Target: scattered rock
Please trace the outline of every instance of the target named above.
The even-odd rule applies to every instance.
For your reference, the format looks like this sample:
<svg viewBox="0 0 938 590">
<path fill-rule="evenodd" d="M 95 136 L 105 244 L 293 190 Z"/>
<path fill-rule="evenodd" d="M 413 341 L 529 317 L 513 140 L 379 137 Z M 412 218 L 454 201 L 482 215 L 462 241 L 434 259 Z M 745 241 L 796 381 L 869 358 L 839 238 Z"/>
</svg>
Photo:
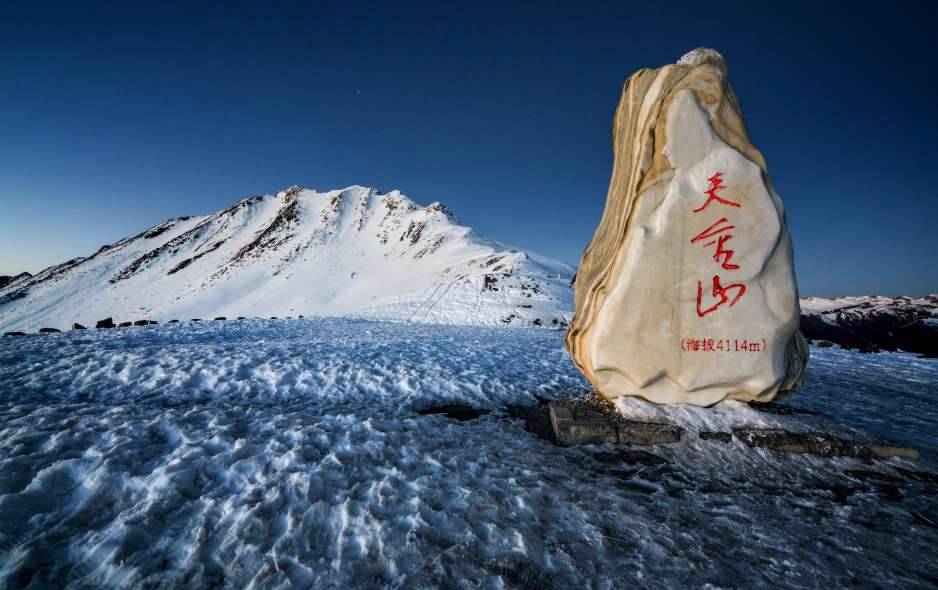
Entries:
<svg viewBox="0 0 938 590">
<path fill-rule="evenodd" d="M 119 328 L 128 327 L 132 326 L 132 322 L 126 321 L 128 322 L 123 322 L 119 323 L 117 327 Z"/>
<path fill-rule="evenodd" d="M 147 320 L 138 320 L 134 322 L 133 323 L 134 326 L 145 326 L 149 325 L 149 321 Z"/>
<path fill-rule="evenodd" d="M 224 316 L 214 317 L 214 321 L 225 321 L 226 319 L 226 317 Z"/>
<path fill-rule="evenodd" d="M 173 319 L 166 323 L 171 324 L 179 323 L 179 320 L 177 319 Z"/>
<path fill-rule="evenodd" d="M 245 320 L 246 318 L 242 316 L 240 316 L 236 318 L 238 319 L 236 320 Z"/>
<path fill-rule="evenodd" d="M 72 330 L 84 330 L 87 328 L 86 327 L 79 323 L 73 323 Z"/>
<path fill-rule="evenodd" d="M 856 441 L 843 439 L 823 432 L 792 432 L 781 429 L 755 429 L 741 428 L 734 430 L 734 434 L 748 446 L 756 448 L 768 448 L 784 452 L 813 454 L 824 456 L 846 456 L 862 458 L 881 458 L 900 457 L 918 459 L 918 453 L 915 449 L 896 446 L 884 441 Z"/>
<path fill-rule="evenodd" d="M 8 337 L 25 336 L 28 334 L 20 331 L 9 331 L 4 333 L 4 337 L 10 336 Z"/>
<path fill-rule="evenodd" d="M 53 328 L 49 328 L 48 327 L 44 328 L 40 328 L 39 333 L 60 333 L 61 331 L 57 329 Z"/>
<path fill-rule="evenodd" d="M 278 319 L 277 316 L 271 316 L 270 319 L 272 320 L 276 320 Z"/>
<path fill-rule="evenodd" d="M 157 321 L 149 320 L 148 323 L 148 325 L 157 325 L 158 323 Z"/>
<path fill-rule="evenodd" d="M 114 328 L 115 326 L 114 322 L 113 322 L 112 318 L 107 318 L 97 322 L 95 327 L 98 329 Z"/>
<path fill-rule="evenodd" d="M 833 343 L 830 341 L 826 340 L 822 340 L 817 343 L 818 348 L 829 348 L 833 347 Z"/>
<path fill-rule="evenodd" d="M 717 441 L 723 443 L 732 443 L 732 434 L 728 432 L 701 431 L 699 434 L 699 438 L 703 440 L 710 440 Z"/>
<path fill-rule="evenodd" d="M 657 444 L 679 442 L 684 429 L 670 424 L 649 422 L 630 421 L 604 410 L 601 406 L 591 403 L 584 398 L 569 398 L 549 402 L 550 421 L 557 442 L 562 446 L 611 443 L 624 444 Z"/>
<path fill-rule="evenodd" d="M 193 318 L 188 321 L 192 322 L 199 322 L 203 321 L 199 318 Z"/>
<path fill-rule="evenodd" d="M 444 415 L 448 418 L 463 421 L 473 420 L 491 412 L 491 410 L 475 408 L 467 405 L 457 404 L 448 404 L 446 405 L 434 406 L 418 410 L 418 414 L 423 415 L 431 415 L 440 414 Z"/>
</svg>

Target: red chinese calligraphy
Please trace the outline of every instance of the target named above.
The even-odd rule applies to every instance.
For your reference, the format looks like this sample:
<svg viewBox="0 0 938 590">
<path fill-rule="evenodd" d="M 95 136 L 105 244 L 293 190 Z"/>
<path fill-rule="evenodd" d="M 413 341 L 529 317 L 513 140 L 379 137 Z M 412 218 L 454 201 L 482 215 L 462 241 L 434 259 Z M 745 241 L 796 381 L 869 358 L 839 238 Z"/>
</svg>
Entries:
<svg viewBox="0 0 938 590">
<path fill-rule="evenodd" d="M 703 317 L 710 313 L 717 310 L 719 307 L 728 302 L 730 307 L 736 304 L 746 291 L 746 286 L 741 283 L 730 284 L 726 286 L 722 286 L 718 275 L 714 275 L 712 281 L 712 297 L 720 299 L 714 305 L 702 310 L 703 288 L 702 283 L 698 280 L 697 299 L 697 313 L 699 317 Z M 737 289 L 735 296 L 731 302 L 726 292 L 732 289 Z"/>
<path fill-rule="evenodd" d="M 708 197 L 705 203 L 699 208 L 694 210 L 694 212 L 699 212 L 704 210 L 714 200 L 726 205 L 734 207 L 740 207 L 742 206 L 738 203 L 724 199 L 718 196 L 718 192 L 726 187 L 722 183 L 722 172 L 717 172 L 707 180 L 710 184 L 709 188 L 705 193 Z"/>
<path fill-rule="evenodd" d="M 729 270 L 740 269 L 739 265 L 729 263 L 735 252 L 725 248 L 725 243 L 734 236 L 731 234 L 721 235 L 717 240 L 712 240 L 704 244 L 705 247 L 716 244 L 716 249 L 713 258 L 716 261 L 721 263 L 722 268 Z M 713 224 L 692 239 L 690 243 L 694 243 L 715 236 L 720 233 L 734 229 L 735 225 L 720 225 L 729 222 L 725 216 Z"/>
<path fill-rule="evenodd" d="M 724 270 L 739 270 L 741 266 L 731 262 L 735 251 L 727 247 L 727 242 L 734 237 L 730 232 L 735 226 L 726 217 L 722 217 L 691 239 L 691 244 L 706 240 L 704 247 L 715 246 L 713 258 Z M 733 283 L 726 286 L 722 286 L 719 275 L 714 275 L 712 281 L 711 297 L 719 299 L 714 304 L 707 308 L 703 307 L 703 283 L 698 280 L 697 299 L 697 313 L 699 317 L 704 317 L 726 303 L 731 307 L 736 304 L 746 291 L 746 286 L 741 283 Z M 718 171 L 708 179 L 710 184 L 708 190 L 704 191 L 708 196 L 707 201 L 693 212 L 703 211 L 713 201 L 732 207 L 741 207 L 740 204 L 721 198 L 717 193 L 725 187 L 722 181 L 722 173 Z M 736 290 L 732 300 L 727 293 L 732 290 Z"/>
</svg>

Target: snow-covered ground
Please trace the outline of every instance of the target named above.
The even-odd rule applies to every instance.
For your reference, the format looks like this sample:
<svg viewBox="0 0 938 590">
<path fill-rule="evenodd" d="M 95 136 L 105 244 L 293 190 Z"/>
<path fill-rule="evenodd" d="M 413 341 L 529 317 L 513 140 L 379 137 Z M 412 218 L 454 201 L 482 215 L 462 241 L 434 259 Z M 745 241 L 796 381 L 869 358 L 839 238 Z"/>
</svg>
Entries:
<svg viewBox="0 0 938 590">
<path fill-rule="evenodd" d="M 788 402 L 921 449 L 924 460 L 876 462 L 791 456 L 691 438 L 679 444 L 645 448 L 670 462 L 662 466 L 603 462 L 614 447 L 560 448 L 536 437 L 504 412 L 505 405 L 583 393 L 589 388 L 565 356 L 560 331 L 421 325 L 338 319 L 211 322 L 0 339 L 0 586 L 305 588 L 394 587 L 420 588 L 749 587 L 911 587 L 935 585 L 938 534 L 934 484 L 906 481 L 899 484 L 845 474 L 848 469 L 896 476 L 895 467 L 922 470 L 938 466 L 938 362 L 904 354 L 863 355 L 837 349 L 812 349 L 807 388 Z M 492 413 L 466 423 L 415 413 L 419 408 L 448 401 L 490 408 Z M 731 401 L 718 411 L 741 416 L 752 409 Z"/>
</svg>

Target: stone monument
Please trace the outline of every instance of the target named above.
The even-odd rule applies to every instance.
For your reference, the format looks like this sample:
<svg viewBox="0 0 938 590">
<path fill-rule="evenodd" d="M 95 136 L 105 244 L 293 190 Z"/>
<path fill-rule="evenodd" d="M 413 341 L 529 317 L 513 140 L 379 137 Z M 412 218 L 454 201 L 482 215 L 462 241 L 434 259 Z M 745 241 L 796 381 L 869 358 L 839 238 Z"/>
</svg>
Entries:
<svg viewBox="0 0 938 590">
<path fill-rule="evenodd" d="M 808 349 L 799 329 L 799 303 L 791 243 L 782 202 L 770 183 L 764 158 L 750 140 L 721 55 L 712 49 L 695 49 L 674 64 L 655 69 L 641 69 L 626 81 L 613 124 L 614 166 L 603 216 L 582 258 L 575 282 L 576 313 L 566 336 L 566 346 L 574 362 L 605 399 L 636 395 L 659 404 L 682 403 L 708 406 L 725 399 L 767 401 L 784 396 L 801 385 Z"/>
</svg>

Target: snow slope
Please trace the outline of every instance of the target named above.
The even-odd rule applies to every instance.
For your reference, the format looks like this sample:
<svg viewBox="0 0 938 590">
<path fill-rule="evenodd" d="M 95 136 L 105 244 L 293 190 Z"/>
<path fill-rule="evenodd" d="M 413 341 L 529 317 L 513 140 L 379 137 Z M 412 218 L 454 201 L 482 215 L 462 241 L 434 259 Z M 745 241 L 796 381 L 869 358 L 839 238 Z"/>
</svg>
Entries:
<svg viewBox="0 0 938 590">
<path fill-rule="evenodd" d="M 566 357 L 560 331 L 434 326 L 341 319 L 213 322 L 0 339 L 0 587 L 291 588 L 744 588 L 927 587 L 934 584 L 938 534 L 934 484 L 902 479 L 898 468 L 925 470 L 937 460 L 938 363 L 901 353 L 867 354 L 813 347 L 806 388 L 788 402 L 818 409 L 832 418 L 922 450 L 924 465 L 902 460 L 874 462 L 786 455 L 689 437 L 679 444 L 643 447 L 668 462 L 660 465 L 610 460 L 616 446 L 557 447 L 528 432 L 504 412 L 505 404 L 584 393 L 589 387 Z M 449 401 L 489 408 L 493 412 L 469 423 L 415 413 L 420 408 Z M 731 401 L 715 409 L 713 415 L 758 420 L 748 406 Z"/>
<path fill-rule="evenodd" d="M 569 266 L 483 239 L 464 227 L 438 202 L 422 208 L 397 191 L 384 194 L 370 188 L 355 186 L 323 193 L 294 187 L 273 195 L 249 197 L 213 215 L 173 218 L 136 236 L 102 247 L 96 254 L 49 268 L 33 277 L 19 276 L 0 290 L 0 331 L 33 331 L 41 327 L 68 329 L 74 321 L 89 327 L 107 317 L 120 321 L 256 316 L 340 315 L 439 323 L 565 326 L 573 312 L 572 293 L 568 286 L 574 271 Z"/>
</svg>

